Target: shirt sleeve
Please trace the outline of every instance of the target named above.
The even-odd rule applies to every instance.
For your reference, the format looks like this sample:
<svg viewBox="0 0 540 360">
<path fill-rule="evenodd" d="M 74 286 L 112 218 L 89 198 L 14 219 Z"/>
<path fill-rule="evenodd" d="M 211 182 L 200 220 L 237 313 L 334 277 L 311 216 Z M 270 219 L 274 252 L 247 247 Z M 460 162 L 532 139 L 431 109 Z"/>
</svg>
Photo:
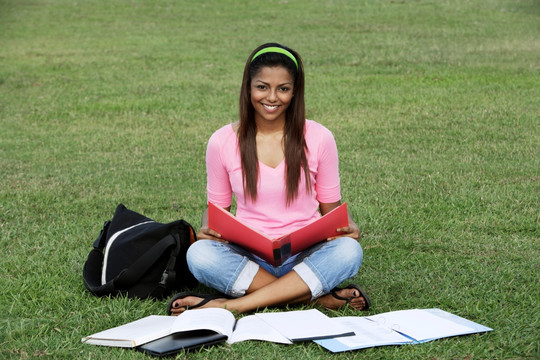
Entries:
<svg viewBox="0 0 540 360">
<path fill-rule="evenodd" d="M 211 136 L 208 142 L 206 154 L 207 186 L 207 200 L 221 207 L 227 207 L 231 205 L 232 197 L 232 190 L 228 172 L 225 164 L 221 147 L 220 137 L 221 131 L 218 131 Z"/>
<path fill-rule="evenodd" d="M 318 157 L 318 168 L 315 187 L 318 201 L 324 203 L 333 203 L 341 200 L 339 169 L 339 163 L 337 147 L 333 134 L 327 129 L 324 127 L 321 136 Z"/>
</svg>

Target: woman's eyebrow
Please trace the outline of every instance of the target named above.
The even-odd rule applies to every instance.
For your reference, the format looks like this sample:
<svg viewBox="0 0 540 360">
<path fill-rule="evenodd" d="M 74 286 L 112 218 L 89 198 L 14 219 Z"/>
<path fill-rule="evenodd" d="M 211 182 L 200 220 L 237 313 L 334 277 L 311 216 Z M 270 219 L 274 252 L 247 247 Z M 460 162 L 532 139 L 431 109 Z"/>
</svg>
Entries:
<svg viewBox="0 0 540 360">
<path fill-rule="evenodd" d="M 286 83 L 278 84 L 278 86 L 288 85 L 292 85 L 294 83 L 290 82 L 284 82 Z M 270 83 L 265 82 L 261 80 L 257 80 L 254 82 L 259 82 L 265 85 L 270 85 Z"/>
</svg>

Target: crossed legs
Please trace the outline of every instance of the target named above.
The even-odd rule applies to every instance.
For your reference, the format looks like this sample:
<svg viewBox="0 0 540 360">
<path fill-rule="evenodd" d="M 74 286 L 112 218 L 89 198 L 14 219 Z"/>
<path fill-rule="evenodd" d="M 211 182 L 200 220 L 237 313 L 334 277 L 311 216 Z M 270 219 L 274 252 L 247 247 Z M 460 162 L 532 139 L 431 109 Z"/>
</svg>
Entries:
<svg viewBox="0 0 540 360">
<path fill-rule="evenodd" d="M 266 269 L 262 266 L 252 265 L 253 271 L 244 285 L 238 286 L 239 279 L 250 261 L 248 256 L 240 250 L 217 242 L 195 243 L 188 253 L 188 262 L 195 276 L 204 284 L 214 288 L 221 292 L 237 296 L 233 298 L 213 298 L 209 300 L 192 294 L 174 300 L 171 305 L 172 313 L 176 315 L 191 307 L 223 307 L 241 313 L 265 307 L 304 303 L 317 303 L 329 309 L 336 309 L 348 303 L 360 311 L 367 305 L 367 300 L 356 288 L 348 288 L 337 290 L 334 295 L 328 294 L 334 286 L 355 275 L 361 263 L 362 251 L 358 243 L 350 238 L 343 238 L 320 246 L 307 253 L 287 268 L 281 269 L 286 273 L 278 277 L 269 272 L 275 268 Z M 313 270 L 307 270 L 312 274 L 310 287 L 306 281 L 305 264 L 303 278 L 293 267 L 302 262 L 307 262 Z M 322 287 L 314 300 L 313 289 L 313 279 Z"/>
<path fill-rule="evenodd" d="M 237 298 L 230 299 L 224 298 L 220 298 L 212 300 L 199 307 L 217 307 L 224 308 L 241 313 L 257 310 L 257 309 L 272 306 L 279 306 L 288 304 L 311 303 L 317 303 L 329 309 L 336 309 L 346 304 L 346 301 L 338 299 L 329 294 L 323 296 L 315 300 L 311 300 L 311 292 L 309 288 L 299 275 L 294 270 L 279 278 L 275 277 L 260 267 L 245 295 Z M 197 296 L 188 296 L 184 298 L 178 299 L 172 303 L 171 311 L 173 315 L 178 315 L 190 307 L 196 306 L 204 299 Z M 365 300 L 357 290 L 353 289 L 343 289 L 338 292 L 339 296 L 351 299 L 350 305 L 361 311 L 366 305 Z"/>
</svg>

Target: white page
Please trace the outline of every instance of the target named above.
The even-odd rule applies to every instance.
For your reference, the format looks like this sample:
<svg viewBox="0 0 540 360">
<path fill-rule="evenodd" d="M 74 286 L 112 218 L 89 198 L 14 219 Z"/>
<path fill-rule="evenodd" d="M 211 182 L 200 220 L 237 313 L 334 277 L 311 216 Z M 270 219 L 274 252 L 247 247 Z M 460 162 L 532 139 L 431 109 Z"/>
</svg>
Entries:
<svg viewBox="0 0 540 360">
<path fill-rule="evenodd" d="M 81 341 L 88 344 L 109 346 L 126 347 L 135 347 L 158 338 L 166 336 L 170 333 L 170 329 L 176 318 L 169 316 L 165 316 L 151 315 L 144 318 L 119 326 L 90 335 L 81 339 Z"/>
<path fill-rule="evenodd" d="M 331 319 L 316 309 L 307 310 L 271 313 L 257 313 L 256 315 L 289 339 L 293 341 L 301 341 L 313 339 L 317 339 L 340 336 L 347 334 L 351 334 L 352 330 L 336 322 L 331 321 Z"/>
<path fill-rule="evenodd" d="M 426 341 L 432 339 L 440 338 L 459 335 L 468 334 L 476 331 L 471 328 L 432 314 L 426 311 L 417 309 L 407 310 L 395 311 L 367 317 L 369 319 L 376 322 L 380 325 L 385 326 L 402 333 L 418 341 Z"/>
<path fill-rule="evenodd" d="M 381 326 L 377 323 L 361 317 L 344 317 L 332 319 L 338 321 L 343 325 L 351 328 L 355 332 L 354 336 L 334 338 L 348 347 L 353 348 L 369 347 L 387 345 L 393 345 L 411 343 L 412 340 L 386 327 Z"/>
<path fill-rule="evenodd" d="M 292 344 L 292 342 L 260 318 L 254 315 L 250 315 L 242 318 L 237 321 L 236 327 L 228 342 L 230 344 L 247 340 L 258 340 L 267 341 L 284 344 Z"/>
<path fill-rule="evenodd" d="M 436 316 L 444 318 L 456 323 L 463 325 L 472 329 L 476 332 L 484 332 L 493 331 L 493 329 L 472 321 L 451 313 L 445 311 L 437 308 L 433 308 L 429 309 L 424 309 L 422 310 Z"/>
<path fill-rule="evenodd" d="M 228 310 L 221 308 L 206 308 L 200 309 L 186 310 L 177 317 L 171 329 L 171 333 L 195 330 L 212 330 L 230 337 L 236 320 L 233 314 Z"/>
<path fill-rule="evenodd" d="M 412 340 L 386 327 L 381 326 L 375 322 L 369 320 L 363 317 L 342 317 L 338 318 L 332 318 L 332 321 L 335 321 L 354 330 L 355 336 L 349 336 L 326 339 L 314 340 L 314 342 L 334 353 L 361 349 L 378 346 L 391 345 L 399 345 L 413 343 Z"/>
</svg>

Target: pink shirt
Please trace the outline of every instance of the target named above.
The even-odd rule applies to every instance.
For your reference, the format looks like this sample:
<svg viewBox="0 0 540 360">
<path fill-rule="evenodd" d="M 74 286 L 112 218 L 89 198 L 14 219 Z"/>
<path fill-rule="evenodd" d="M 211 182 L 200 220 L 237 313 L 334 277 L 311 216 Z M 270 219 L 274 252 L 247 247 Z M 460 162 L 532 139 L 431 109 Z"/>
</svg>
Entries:
<svg viewBox="0 0 540 360">
<path fill-rule="evenodd" d="M 332 133 L 322 125 L 310 120 L 306 120 L 305 137 L 308 149 L 307 157 L 313 190 L 310 194 L 305 188 L 305 179 L 302 172 L 298 195 L 294 202 L 287 207 L 286 200 L 285 169 L 285 159 L 275 169 L 259 162 L 259 182 L 257 192 L 257 199 L 255 203 L 245 196 L 243 186 L 240 157 L 237 136 L 231 124 L 225 126 L 215 132 L 208 141 L 206 158 L 207 174 L 207 196 L 209 201 L 222 207 L 227 207 L 231 205 L 233 193 L 237 200 L 237 218 L 257 230 L 273 238 L 278 237 L 293 231 L 313 221 L 321 216 L 318 211 L 319 203 L 332 203 L 341 200 L 337 147 Z"/>
</svg>

